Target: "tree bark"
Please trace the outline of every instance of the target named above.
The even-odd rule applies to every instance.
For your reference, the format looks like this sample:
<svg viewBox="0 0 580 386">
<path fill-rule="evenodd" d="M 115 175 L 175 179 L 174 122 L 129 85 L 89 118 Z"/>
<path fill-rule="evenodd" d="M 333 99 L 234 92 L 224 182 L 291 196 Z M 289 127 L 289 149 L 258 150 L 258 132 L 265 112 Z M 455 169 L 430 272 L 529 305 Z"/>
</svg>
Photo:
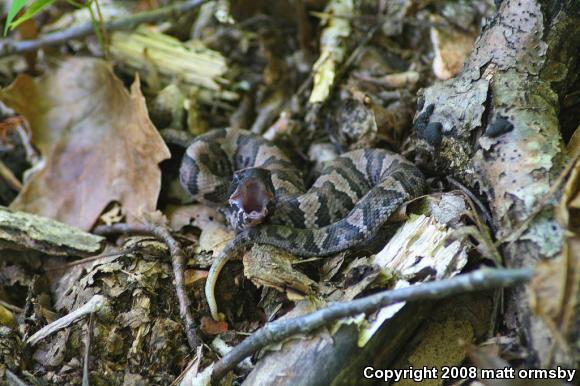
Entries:
<svg viewBox="0 0 580 386">
<path fill-rule="evenodd" d="M 546 198 L 569 158 L 559 128 L 559 100 L 565 96 L 568 88 L 578 81 L 578 65 L 580 45 L 580 2 L 572 0 L 549 1 L 535 0 L 503 1 L 498 13 L 483 30 L 461 73 L 455 78 L 425 89 L 420 99 L 416 124 L 418 139 L 417 154 L 420 161 L 428 161 L 437 173 L 454 176 L 478 192 L 488 202 L 492 215 L 496 240 L 501 240 L 501 250 L 507 267 L 531 267 L 541 260 L 561 258 L 565 231 L 554 218 L 553 199 L 546 204 Z M 521 332 L 522 343 L 529 349 L 528 365 L 544 367 L 557 365 L 574 366 L 573 352 L 557 344 L 554 333 L 541 318 L 533 314 L 525 289 L 509 293 L 505 317 L 506 326 L 512 331 Z M 541 204 L 546 207 L 530 221 L 530 217 Z M 569 341 L 570 348 L 576 343 Z"/>
</svg>

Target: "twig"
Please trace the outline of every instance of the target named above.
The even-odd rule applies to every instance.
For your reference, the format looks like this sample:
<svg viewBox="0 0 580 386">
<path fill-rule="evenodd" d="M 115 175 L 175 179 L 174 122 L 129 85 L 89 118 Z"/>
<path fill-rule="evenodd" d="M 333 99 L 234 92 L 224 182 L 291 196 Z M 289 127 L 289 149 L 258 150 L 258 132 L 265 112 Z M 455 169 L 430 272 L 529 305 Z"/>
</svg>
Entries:
<svg viewBox="0 0 580 386">
<path fill-rule="evenodd" d="M 18 192 L 22 189 L 22 185 L 20 181 L 19 181 L 8 167 L 0 160 L 0 176 L 10 187 Z"/>
<path fill-rule="evenodd" d="M 90 349 L 92 338 L 92 333 L 94 326 L 94 312 L 89 315 L 88 327 L 86 335 L 83 359 L 83 369 L 82 386 L 90 386 L 89 375 L 89 367 Z"/>
<path fill-rule="evenodd" d="M 472 192 L 466 187 L 461 183 L 450 176 L 446 176 L 447 181 L 453 185 L 466 195 L 479 209 L 483 215 L 486 221 L 490 227 L 494 227 L 491 215 L 489 211 L 481 201 L 477 198 L 473 192 Z"/>
<path fill-rule="evenodd" d="M 345 75 L 352 65 L 359 57 L 376 32 L 380 27 L 381 24 L 377 23 L 366 31 L 365 35 L 358 43 L 356 47 L 351 52 L 348 58 L 340 66 L 335 72 L 335 78 L 331 85 L 328 93 L 328 97 L 332 94 L 342 78 Z M 328 103 L 329 97 L 318 103 L 310 103 L 310 108 L 305 118 L 306 126 L 310 132 L 309 134 L 312 136 L 317 126 L 316 122 L 318 122 L 321 110 Z M 299 90 L 300 94 L 302 91 L 302 86 L 309 87 L 313 82 L 314 72 L 312 71 L 307 79 L 303 84 Z"/>
<path fill-rule="evenodd" d="M 99 312 L 108 306 L 108 302 L 107 298 L 101 295 L 94 295 L 88 302 L 76 310 L 42 328 L 26 340 L 26 343 L 32 346 L 45 338 L 62 329 L 67 327 L 78 320 L 83 318 L 87 315 L 97 312 Z"/>
<path fill-rule="evenodd" d="M 184 254 L 179 244 L 166 228 L 149 224 L 114 224 L 112 225 L 103 225 L 96 227 L 94 233 L 101 235 L 107 235 L 123 233 L 152 235 L 162 240 L 168 247 L 172 260 L 172 265 L 175 282 L 176 295 L 179 303 L 180 315 L 185 325 L 185 330 L 190 349 L 194 349 L 201 343 L 195 331 L 195 324 L 192 316 L 190 312 L 190 303 L 185 290 L 183 266 L 184 262 Z"/>
<path fill-rule="evenodd" d="M 6 302 L 1 300 L 0 301 L 0 306 L 2 306 L 10 310 L 19 313 L 21 313 L 25 310 L 24 309 Z"/>
<path fill-rule="evenodd" d="M 380 27 L 383 23 L 377 23 L 366 31 L 365 35 L 358 43 L 347 59 L 338 70 L 334 81 L 332 86 L 333 90 L 338 83 L 340 79 L 345 75 L 352 65 L 360 56 L 376 32 Z"/>
<path fill-rule="evenodd" d="M 89 0 L 86 5 L 86 7 L 91 17 L 91 20 L 93 25 L 94 33 L 103 53 L 104 58 L 108 59 L 109 55 L 109 51 L 104 39 L 104 35 L 103 22 L 102 17 L 100 17 L 98 21 L 92 8 L 93 3 L 97 4 L 96 5 L 97 9 L 99 9 L 97 0 Z M 102 16 L 100 13 L 100 11 L 98 16 Z"/>
<path fill-rule="evenodd" d="M 94 34 L 94 28 L 93 23 L 87 23 L 82 25 L 72 27 L 68 29 L 44 35 L 37 39 L 20 41 L 16 41 L 11 39 L 5 39 L 0 42 L 0 58 L 5 56 L 33 51 L 46 46 L 57 45 L 72 39 L 76 39 L 88 36 Z M 107 31 L 130 29 L 139 24 L 144 23 L 153 22 L 164 19 L 175 18 L 200 6 L 208 0 L 190 0 L 184 2 L 161 8 L 151 11 L 128 16 L 104 23 L 103 29 Z"/>
<path fill-rule="evenodd" d="M 215 364 L 212 375 L 212 382 L 216 383 L 242 360 L 264 347 L 275 342 L 279 342 L 297 334 L 305 334 L 343 318 L 360 314 L 368 314 L 388 305 L 403 301 L 436 300 L 464 293 L 502 287 L 508 287 L 526 282 L 532 278 L 533 269 L 492 269 L 484 268 L 479 270 L 452 278 L 394 290 L 385 291 L 348 302 L 334 304 L 328 307 L 303 316 L 291 319 L 272 322 L 267 324 L 228 353 Z"/>
<path fill-rule="evenodd" d="M 115 252 L 105 254 L 101 254 L 73 261 L 69 263 L 63 264 L 56 267 L 45 268 L 45 272 L 55 272 L 67 270 L 73 267 L 80 265 L 86 264 L 90 262 L 101 260 L 112 257 L 119 257 L 131 254 L 137 251 L 140 247 L 139 243 L 134 243 L 136 244 L 129 248 Z"/>
<path fill-rule="evenodd" d="M 372 38 L 380 26 L 380 24 L 377 24 L 367 30 L 365 35 L 358 43 L 342 66 L 339 69 L 336 73 L 337 74 L 332 87 L 339 82 L 340 78 L 345 74 L 350 67 L 357 59 L 367 44 Z M 296 98 L 302 95 L 311 85 L 314 78 L 314 71 L 311 71 L 308 76 L 299 87 L 293 98 Z M 286 105 L 283 109 L 287 109 Z M 290 102 L 286 103 L 289 104 Z"/>
<path fill-rule="evenodd" d="M 388 21 L 386 17 L 377 16 L 373 15 L 356 15 L 336 14 L 324 12 L 310 11 L 309 14 L 314 17 L 323 20 L 327 20 L 335 18 L 337 19 L 358 20 L 370 21 L 370 22 L 374 21 L 375 23 Z"/>
<path fill-rule="evenodd" d="M 192 385 L 194 384 L 191 380 L 195 378 L 199 375 L 199 368 L 202 357 L 203 351 L 203 344 L 197 347 L 194 357 L 186 366 L 182 371 L 180 375 L 176 377 L 170 386 Z M 208 382 L 200 382 L 199 385 L 209 385 L 210 374 L 206 377 Z"/>
<path fill-rule="evenodd" d="M 487 232 L 485 233 L 476 226 L 470 225 L 466 225 L 454 230 L 448 237 L 459 239 L 462 237 L 472 237 L 478 243 L 475 247 L 483 257 L 486 257 L 494 262 L 499 267 L 504 266 L 503 258 Z"/>
<path fill-rule="evenodd" d="M 8 380 L 8 384 L 15 386 L 28 386 L 28 384 L 22 380 L 14 373 L 9 369 L 6 369 L 6 379 Z"/>
<path fill-rule="evenodd" d="M 25 121 L 22 124 L 17 126 L 16 130 L 20 138 L 22 144 L 24 148 L 26 155 L 26 159 L 30 164 L 34 165 L 39 162 L 40 158 L 39 154 L 35 150 L 31 143 L 31 130 L 27 125 Z"/>
</svg>

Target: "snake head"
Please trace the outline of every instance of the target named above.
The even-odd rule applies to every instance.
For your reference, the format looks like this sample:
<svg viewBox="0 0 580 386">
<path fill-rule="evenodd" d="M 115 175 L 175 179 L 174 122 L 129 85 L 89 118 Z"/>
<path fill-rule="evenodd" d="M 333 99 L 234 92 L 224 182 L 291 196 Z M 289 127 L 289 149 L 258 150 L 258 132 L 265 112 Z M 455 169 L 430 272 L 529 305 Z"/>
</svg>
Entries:
<svg viewBox="0 0 580 386">
<path fill-rule="evenodd" d="M 247 168 L 235 172 L 233 178 L 229 195 L 229 211 L 230 215 L 228 220 L 233 229 L 240 230 L 256 226 L 264 221 L 275 202 L 274 188 L 271 179 L 271 175 L 270 171 L 260 168 Z"/>
</svg>

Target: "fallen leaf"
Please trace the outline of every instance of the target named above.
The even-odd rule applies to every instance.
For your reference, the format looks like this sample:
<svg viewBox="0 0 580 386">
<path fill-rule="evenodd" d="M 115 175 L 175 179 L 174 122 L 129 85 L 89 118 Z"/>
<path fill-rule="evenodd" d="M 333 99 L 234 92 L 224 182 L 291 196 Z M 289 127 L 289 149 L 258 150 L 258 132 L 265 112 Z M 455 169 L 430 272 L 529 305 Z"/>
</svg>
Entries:
<svg viewBox="0 0 580 386">
<path fill-rule="evenodd" d="M 535 269 L 535 273 L 530 286 L 530 301 L 534 312 L 542 317 L 560 345 L 565 348 L 574 338 L 570 337 L 574 332 L 579 320 L 577 310 L 580 303 L 580 224 L 578 220 L 580 211 L 580 162 L 577 159 L 563 188 L 560 203 L 556 208 L 556 219 L 566 231 L 563 244 L 562 254 L 552 259 L 539 262 Z M 573 148 L 569 148 L 573 155 Z"/>
<path fill-rule="evenodd" d="M 478 369 L 478 379 L 480 379 L 484 385 L 495 386 L 514 386 L 518 385 L 525 386 L 527 380 L 518 379 L 514 379 L 509 375 L 516 372 L 511 366 L 509 362 L 502 358 L 500 348 L 497 344 L 489 344 L 476 347 L 470 344 L 466 345 L 466 350 L 472 362 Z M 483 377 L 481 375 L 483 370 L 489 374 L 493 374 L 498 379 L 489 379 L 491 376 Z"/>
<path fill-rule="evenodd" d="M 574 156 L 580 155 L 580 125 L 579 125 L 571 137 L 567 145 L 567 149 L 571 157 L 576 157 Z"/>
<path fill-rule="evenodd" d="M 17 328 L 18 326 L 16 320 L 16 319 L 12 311 L 0 304 L 0 325 L 7 326 L 13 329 Z"/>
<path fill-rule="evenodd" d="M 12 85 L 0 92 L 0 100 L 23 115 L 29 123 L 33 133 L 33 144 L 39 148 L 45 158 L 45 167 L 30 179 L 12 204 L 12 208 L 47 216 L 89 230 L 101 213 L 110 202 L 116 201 L 121 203 L 129 222 L 134 222 L 139 213 L 155 210 L 161 183 L 161 175 L 158 163 L 170 157 L 170 153 L 149 118 L 138 78 L 134 82 L 129 93 L 107 63 L 101 60 L 88 58 L 68 58 L 44 76 L 35 79 L 27 75 L 20 75 Z"/>
<path fill-rule="evenodd" d="M 293 302 L 297 302 L 306 299 L 306 296 L 302 293 L 294 290 L 290 288 L 289 287 L 286 291 L 287 299 Z"/>
<path fill-rule="evenodd" d="M 211 335 L 215 335 L 223 333 L 228 331 L 228 326 L 227 322 L 223 321 L 215 321 L 211 318 L 205 316 L 201 318 L 200 329 L 206 334 Z"/>
<path fill-rule="evenodd" d="M 198 281 L 207 279 L 208 274 L 208 270 L 203 270 L 189 269 L 184 271 L 184 285 L 188 287 L 192 285 Z"/>
<path fill-rule="evenodd" d="M 213 208 L 200 204 L 195 204 L 191 205 L 184 205 L 178 206 L 168 205 L 165 211 L 171 229 L 178 231 L 189 225 L 192 225 L 198 228 L 203 229 L 207 227 L 221 227 L 226 228 L 224 216 L 215 208 Z"/>
<path fill-rule="evenodd" d="M 433 62 L 433 71 L 437 78 L 444 80 L 449 79 L 457 75 L 462 68 L 465 60 L 472 50 L 478 34 L 474 31 L 466 31 L 451 27 L 443 28 L 436 27 L 437 24 L 441 22 L 441 18 L 433 15 L 432 20 L 433 26 L 430 34 L 435 56 Z"/>
<path fill-rule="evenodd" d="M 542 315 L 553 319 L 557 319 L 562 311 L 565 300 L 566 266 L 565 259 L 559 257 L 554 259 L 541 261 L 536 265 L 534 275 L 530 285 L 530 301 L 532 308 L 536 314 Z"/>
</svg>

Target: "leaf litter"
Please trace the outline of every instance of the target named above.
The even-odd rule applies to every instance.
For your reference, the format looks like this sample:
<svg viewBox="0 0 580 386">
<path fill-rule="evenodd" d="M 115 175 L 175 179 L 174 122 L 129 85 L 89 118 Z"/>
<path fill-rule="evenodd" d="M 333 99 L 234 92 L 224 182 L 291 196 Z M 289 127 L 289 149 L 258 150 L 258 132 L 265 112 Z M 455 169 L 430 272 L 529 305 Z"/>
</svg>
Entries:
<svg viewBox="0 0 580 386">
<path fill-rule="evenodd" d="M 129 222 L 135 222 L 143 212 L 154 211 L 161 186 L 161 173 L 158 163 L 170 157 L 169 151 L 149 118 L 138 78 L 134 82 L 129 93 L 121 82 L 113 73 L 111 67 L 102 60 L 90 58 L 68 58 L 58 64 L 56 68 L 36 80 L 28 75 L 20 75 L 12 85 L 0 93 L 0 99 L 27 119 L 33 134 L 32 142 L 41 152 L 44 158 L 44 167 L 28 181 L 12 204 L 12 208 L 52 218 L 88 230 L 93 226 L 103 210 L 108 204 L 115 201 L 121 204 Z"/>
<path fill-rule="evenodd" d="M 410 285 L 435 277 L 456 275 L 468 262 L 479 261 L 467 238 L 445 239 L 469 219 L 462 198 L 454 197 L 464 210 L 453 225 L 440 220 L 422 199 L 407 225 L 376 258 L 366 253 L 296 263 L 290 258 L 272 268 L 269 262 L 286 258 L 281 253 L 257 247 L 243 262 L 228 266 L 222 279 L 230 325 L 202 317 L 207 314 L 202 289 L 210 257 L 233 235 L 220 222 L 215 210 L 189 205 L 184 198 L 164 189 L 175 173 L 164 168 L 163 185 L 159 164 L 171 156 L 158 131 L 169 128 L 199 133 L 228 123 L 266 133 L 306 167 L 306 160 L 321 164 L 338 150 L 376 145 L 411 154 L 414 146 L 408 139 L 416 102 L 415 91 L 437 77 L 454 76 L 469 51 L 473 36 L 465 32 L 478 24 L 475 15 L 457 21 L 447 8 L 398 0 L 376 14 L 362 13 L 355 1 L 308 2 L 297 14 L 277 11 L 278 4 L 250 0 L 250 10 L 241 10 L 236 2 L 221 1 L 205 4 L 192 28 L 199 41 L 182 43 L 167 25 L 111 35 L 116 68 L 122 79 L 133 79 L 135 70 L 139 73 L 129 93 L 110 65 L 100 59 L 67 57 L 38 78 L 22 75 L 9 87 L 0 92 L 0 100 L 26 118 L 33 134 L 32 141 L 45 158 L 42 170 L 27 181 L 11 207 L 56 219 L 89 231 L 98 221 L 150 221 L 156 208 L 163 208 L 171 227 L 187 250 L 186 284 L 201 331 L 209 336 L 217 333 L 224 344 L 232 347 L 266 320 L 294 315 L 329 301 L 347 300 L 369 290 Z M 170 384 L 190 359 L 172 285 L 172 272 L 164 245 L 147 237 L 130 237 L 121 251 L 111 245 L 99 259 L 87 262 L 50 279 L 55 309 L 63 314 L 79 308 L 97 293 L 111 299 L 111 311 L 99 317 L 93 332 L 91 375 L 93 381 L 117 384 Z M 81 375 L 80 342 L 90 329 L 81 322 L 41 342 L 34 355 L 36 373 L 53 384 L 74 383 Z M 561 266 L 544 269 L 544 284 L 566 275 L 567 284 L 556 287 L 536 285 L 537 310 L 566 332 L 574 302 L 564 302 L 576 288 L 572 279 L 579 271 Z M 384 329 L 402 306 L 398 305 L 376 315 L 372 324 L 356 317 L 342 323 L 357 325 L 360 345 L 372 339 L 379 327 Z M 155 128 L 149 119 L 145 98 L 151 103 L 164 89 L 171 95 L 168 116 Z M 382 27 L 354 61 L 350 73 L 343 63 L 373 22 Z M 565 211 L 575 212 L 578 206 L 576 174 L 561 202 Z M 218 351 L 206 352 L 205 347 L 192 358 L 195 373 L 209 365 Z M 431 33 L 440 69 L 433 69 L 425 58 L 433 53 L 425 43 Z M 317 140 L 304 136 L 311 112 L 324 112 L 315 116 Z M 19 338 L 0 330 L 0 347 L 16 347 Z M 28 309 L 49 291 L 31 289 L 26 305 Z M 38 309 L 26 310 L 26 316 L 42 324 L 49 321 Z M 313 90 L 293 93 L 306 76 L 312 76 Z M 194 64 L 197 56 L 205 60 L 210 55 L 207 74 Z M 255 307 L 259 295 L 250 281 L 263 287 L 261 309 Z M 284 28 L 299 29 L 298 46 Z M 576 238 L 571 237 L 567 257 L 575 256 Z M 456 6 L 477 15 L 475 8 L 462 1 Z M 409 239 L 401 235 L 414 225 L 417 234 Z M 466 353 L 453 346 L 458 364 Z M 366 124 L 357 126 L 350 122 L 363 115 Z M 419 243 L 421 237 L 437 238 L 437 243 Z M 330 342 L 334 331 L 321 333 L 322 339 Z M 397 273 L 389 262 L 389 258 L 397 260 Z M 317 300 L 310 289 L 320 286 Z M 317 148 L 331 149 L 315 156 Z M 446 25 L 451 17 L 458 26 Z"/>
</svg>

